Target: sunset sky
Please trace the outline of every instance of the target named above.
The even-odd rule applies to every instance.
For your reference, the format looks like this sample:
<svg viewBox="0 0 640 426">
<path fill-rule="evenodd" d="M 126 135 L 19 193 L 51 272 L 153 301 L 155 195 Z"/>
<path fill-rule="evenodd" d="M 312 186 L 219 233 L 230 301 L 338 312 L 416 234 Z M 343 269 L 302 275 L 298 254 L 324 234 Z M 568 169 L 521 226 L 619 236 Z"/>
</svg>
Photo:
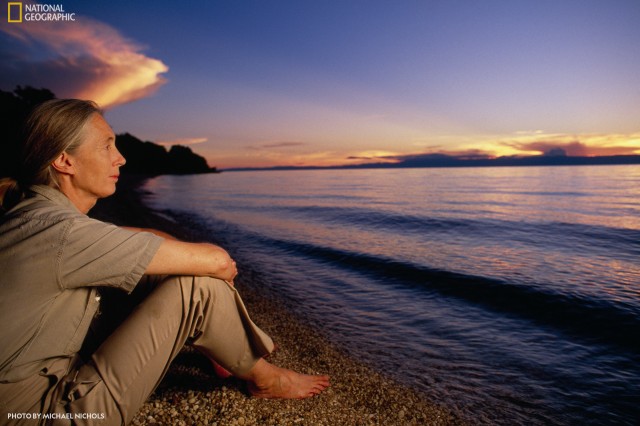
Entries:
<svg viewBox="0 0 640 426">
<path fill-rule="evenodd" d="M 166 144 L 187 144 L 218 168 L 249 166 L 353 164 L 427 153 L 462 155 L 535 155 L 560 146 L 570 155 L 640 154 L 640 0 L 374 1 L 275 1 L 184 1 L 60 1 L 66 13 L 75 13 L 75 22 L 7 22 L 7 1 L 3 2 L 0 26 L 0 90 L 12 91 L 17 84 L 49 88 L 59 97 L 93 98 L 107 109 L 106 116 L 116 133 L 129 132 L 140 138 Z"/>
</svg>

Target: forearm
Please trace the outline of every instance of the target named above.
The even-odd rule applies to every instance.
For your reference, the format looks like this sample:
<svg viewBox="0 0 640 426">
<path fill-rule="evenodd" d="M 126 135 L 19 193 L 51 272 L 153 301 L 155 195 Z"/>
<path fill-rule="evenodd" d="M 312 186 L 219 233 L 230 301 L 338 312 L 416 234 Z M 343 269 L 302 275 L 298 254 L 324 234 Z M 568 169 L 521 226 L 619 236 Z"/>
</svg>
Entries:
<svg viewBox="0 0 640 426">
<path fill-rule="evenodd" d="M 225 250 L 212 244 L 204 243 L 187 243 L 174 240 L 165 240 L 161 245 L 158 251 L 150 263 L 147 268 L 146 273 L 151 274 L 184 275 L 209 276 L 218 278 L 232 282 L 237 273 L 235 262 L 231 258 Z"/>
<path fill-rule="evenodd" d="M 192 243 L 182 242 L 166 232 L 155 229 L 145 228 L 123 227 L 135 232 L 150 232 L 165 239 L 160 248 L 146 269 L 145 273 L 161 275 L 185 275 L 208 276 L 222 279 L 233 285 L 233 280 L 237 274 L 236 264 L 225 250 L 218 246 L 206 243 Z"/>
</svg>

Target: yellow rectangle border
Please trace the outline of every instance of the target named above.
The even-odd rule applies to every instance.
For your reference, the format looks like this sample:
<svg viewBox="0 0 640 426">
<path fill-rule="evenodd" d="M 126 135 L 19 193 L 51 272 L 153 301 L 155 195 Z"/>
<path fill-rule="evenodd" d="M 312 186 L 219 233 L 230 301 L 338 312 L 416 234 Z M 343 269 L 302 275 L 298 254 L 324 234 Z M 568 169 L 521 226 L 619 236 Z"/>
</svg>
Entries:
<svg viewBox="0 0 640 426">
<path fill-rule="evenodd" d="M 23 6 L 21 2 L 9 2 L 8 5 L 8 14 L 7 19 L 9 23 L 21 23 L 22 21 L 22 15 L 23 17 L 22 8 Z M 12 20 L 11 17 L 11 12 L 12 6 L 18 6 L 19 10 L 19 16 L 18 20 Z"/>
</svg>

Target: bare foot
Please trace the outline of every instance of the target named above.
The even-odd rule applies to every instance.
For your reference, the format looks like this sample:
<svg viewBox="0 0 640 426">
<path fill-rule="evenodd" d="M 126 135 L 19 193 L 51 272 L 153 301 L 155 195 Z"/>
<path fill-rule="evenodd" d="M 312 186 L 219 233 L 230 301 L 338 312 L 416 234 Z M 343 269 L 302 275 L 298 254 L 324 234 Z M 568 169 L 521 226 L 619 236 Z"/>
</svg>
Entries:
<svg viewBox="0 0 640 426">
<path fill-rule="evenodd" d="M 263 398 L 300 399 L 311 397 L 319 394 L 330 385 L 328 376 L 322 375 L 311 375 L 301 374 L 287 369 L 281 368 L 269 363 L 263 359 L 260 359 L 246 377 L 242 377 L 248 380 L 249 391 L 253 396 Z"/>
</svg>

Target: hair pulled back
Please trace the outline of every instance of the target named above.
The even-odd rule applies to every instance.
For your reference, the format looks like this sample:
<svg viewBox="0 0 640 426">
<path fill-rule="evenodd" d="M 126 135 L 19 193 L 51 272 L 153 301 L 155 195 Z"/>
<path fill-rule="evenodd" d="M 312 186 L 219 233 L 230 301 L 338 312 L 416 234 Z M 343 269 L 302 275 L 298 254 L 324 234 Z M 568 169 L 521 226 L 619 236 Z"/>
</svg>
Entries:
<svg viewBox="0 0 640 426">
<path fill-rule="evenodd" d="M 81 135 L 82 129 L 94 113 L 103 114 L 97 105 L 91 101 L 72 99 L 55 99 L 44 102 L 35 107 L 26 120 L 24 126 L 17 160 L 18 164 L 17 171 L 14 176 L 0 180 L 0 203 L 4 211 L 9 210 L 24 198 L 26 189 L 32 185 L 46 185 L 58 188 L 57 172 L 53 168 L 52 163 L 64 152 L 72 153 L 82 144 Z"/>
</svg>

